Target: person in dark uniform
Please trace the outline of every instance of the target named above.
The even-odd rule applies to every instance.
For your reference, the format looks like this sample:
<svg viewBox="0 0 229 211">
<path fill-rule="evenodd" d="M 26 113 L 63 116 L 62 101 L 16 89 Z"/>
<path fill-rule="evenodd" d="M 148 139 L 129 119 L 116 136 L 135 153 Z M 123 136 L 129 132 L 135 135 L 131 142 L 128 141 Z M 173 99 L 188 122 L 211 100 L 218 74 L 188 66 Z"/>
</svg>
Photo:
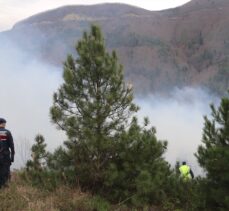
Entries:
<svg viewBox="0 0 229 211">
<path fill-rule="evenodd" d="M 13 161 L 14 163 L 14 156 L 15 152 L 14 149 L 14 145 L 13 138 L 10 131 L 6 129 L 5 128 L 6 124 L 6 120 L 2 118 L 0 118 L 0 188 L 6 186 L 6 184 L 10 177 L 10 166 Z"/>
</svg>

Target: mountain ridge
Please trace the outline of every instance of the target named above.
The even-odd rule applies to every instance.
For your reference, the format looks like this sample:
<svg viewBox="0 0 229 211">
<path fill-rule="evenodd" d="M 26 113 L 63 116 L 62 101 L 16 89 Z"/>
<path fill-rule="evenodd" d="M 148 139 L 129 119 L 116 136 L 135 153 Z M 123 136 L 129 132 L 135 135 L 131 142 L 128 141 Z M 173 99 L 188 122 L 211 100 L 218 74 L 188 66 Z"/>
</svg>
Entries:
<svg viewBox="0 0 229 211">
<path fill-rule="evenodd" d="M 74 46 L 77 40 L 82 36 L 82 32 L 89 29 L 90 24 L 96 24 L 101 26 L 108 49 L 112 49 L 116 50 L 121 62 L 124 66 L 126 79 L 134 84 L 135 89 L 137 93 L 169 92 L 173 87 L 196 86 L 201 86 L 210 88 L 214 93 L 223 94 L 225 90 L 229 88 L 229 29 L 229 1 L 221 0 L 193 0 L 180 7 L 161 11 L 151 11 L 123 4 L 104 4 L 85 6 L 67 6 L 38 14 L 20 22 L 14 26 L 12 30 L 5 32 L 5 34 L 26 50 L 36 55 L 49 63 L 60 65 L 65 59 L 68 53 L 75 54 Z"/>
<path fill-rule="evenodd" d="M 135 9 L 134 13 L 138 12 L 141 16 L 145 11 L 145 14 L 151 14 L 151 11 L 135 6 L 130 5 L 121 3 L 100 3 L 102 4 L 84 5 L 68 5 L 60 7 L 46 11 L 36 14 L 21 21 L 15 24 L 13 27 L 14 28 L 21 25 L 22 24 L 30 24 L 35 22 L 46 21 L 41 19 L 47 19 L 47 14 L 49 20 L 52 19 L 56 21 L 58 19 L 65 14 L 65 15 L 71 13 L 78 13 L 80 14 L 85 13 L 89 15 L 87 16 L 93 17 L 93 16 L 97 17 L 97 16 L 102 14 L 109 17 L 119 16 L 133 11 L 133 9 Z M 100 9 L 94 14 L 90 11 L 93 10 Z M 114 13 L 111 12 L 115 10 L 118 12 Z M 105 12 L 108 8 L 109 12 Z M 103 7 L 103 9 L 99 8 Z"/>
</svg>

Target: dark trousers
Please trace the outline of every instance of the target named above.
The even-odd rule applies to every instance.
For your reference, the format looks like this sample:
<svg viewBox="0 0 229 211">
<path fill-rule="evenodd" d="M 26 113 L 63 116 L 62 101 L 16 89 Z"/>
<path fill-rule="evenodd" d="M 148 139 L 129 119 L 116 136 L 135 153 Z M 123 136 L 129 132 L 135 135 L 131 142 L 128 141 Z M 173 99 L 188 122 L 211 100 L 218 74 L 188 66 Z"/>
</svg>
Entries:
<svg viewBox="0 0 229 211">
<path fill-rule="evenodd" d="M 10 178 L 10 163 L 7 159 L 7 161 L 5 160 L 1 161 L 0 159 L 0 188 L 6 185 L 7 182 Z"/>
</svg>

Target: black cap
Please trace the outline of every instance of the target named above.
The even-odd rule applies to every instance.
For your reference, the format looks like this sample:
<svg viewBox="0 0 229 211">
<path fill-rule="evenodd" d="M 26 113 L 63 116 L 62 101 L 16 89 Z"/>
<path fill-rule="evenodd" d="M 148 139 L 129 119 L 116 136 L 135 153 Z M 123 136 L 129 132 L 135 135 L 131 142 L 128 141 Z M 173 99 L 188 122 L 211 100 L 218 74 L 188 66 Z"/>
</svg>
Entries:
<svg viewBox="0 0 229 211">
<path fill-rule="evenodd" d="M 6 123 L 6 120 L 4 118 L 0 118 L 0 124 L 5 123 Z"/>
</svg>

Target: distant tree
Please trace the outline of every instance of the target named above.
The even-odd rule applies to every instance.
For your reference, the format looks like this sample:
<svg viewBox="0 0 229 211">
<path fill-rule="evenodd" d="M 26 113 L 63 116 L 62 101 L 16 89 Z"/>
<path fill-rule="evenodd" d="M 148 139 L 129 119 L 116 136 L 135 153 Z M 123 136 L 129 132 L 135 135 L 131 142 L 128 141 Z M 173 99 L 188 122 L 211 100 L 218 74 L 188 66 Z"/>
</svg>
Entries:
<svg viewBox="0 0 229 211">
<path fill-rule="evenodd" d="M 46 150 L 46 145 L 44 137 L 42 135 L 38 134 L 35 138 L 35 144 L 32 145 L 31 152 L 32 152 L 31 156 L 31 160 L 28 160 L 26 164 L 26 170 L 22 175 L 26 180 L 27 181 L 33 185 L 40 187 L 42 187 L 48 189 L 53 182 L 50 182 L 48 174 L 47 165 L 47 160 L 49 156 L 49 154 Z"/>
<path fill-rule="evenodd" d="M 27 160 L 26 167 L 29 172 L 30 171 L 41 171 L 46 164 L 46 159 L 48 155 L 48 153 L 46 151 L 46 145 L 45 140 L 43 136 L 39 134 L 35 138 L 35 144 L 33 144 L 31 149 L 32 153 L 32 159 L 28 161 Z"/>
<path fill-rule="evenodd" d="M 32 146 L 31 151 L 32 152 L 31 156 L 31 160 L 27 160 L 25 171 L 22 172 L 22 178 L 32 185 L 47 190 L 53 190 L 60 185 L 63 179 L 59 173 L 60 172 L 56 172 L 54 168 L 50 168 L 49 164 L 50 160 L 53 160 L 53 155 L 54 157 L 55 153 L 52 154 L 45 149 L 47 145 L 43 136 L 39 134 L 35 137 L 35 142 Z"/>
<path fill-rule="evenodd" d="M 196 156 L 201 167 L 206 171 L 205 192 L 207 197 L 206 201 L 207 206 L 209 206 L 209 210 L 229 210 L 229 147 L 229 97 L 224 97 L 221 101 L 220 105 L 217 110 L 214 105 L 211 105 L 212 114 L 212 119 L 204 117 L 205 122 L 203 130 L 203 135 L 202 139 L 203 145 L 199 146 Z"/>
</svg>

